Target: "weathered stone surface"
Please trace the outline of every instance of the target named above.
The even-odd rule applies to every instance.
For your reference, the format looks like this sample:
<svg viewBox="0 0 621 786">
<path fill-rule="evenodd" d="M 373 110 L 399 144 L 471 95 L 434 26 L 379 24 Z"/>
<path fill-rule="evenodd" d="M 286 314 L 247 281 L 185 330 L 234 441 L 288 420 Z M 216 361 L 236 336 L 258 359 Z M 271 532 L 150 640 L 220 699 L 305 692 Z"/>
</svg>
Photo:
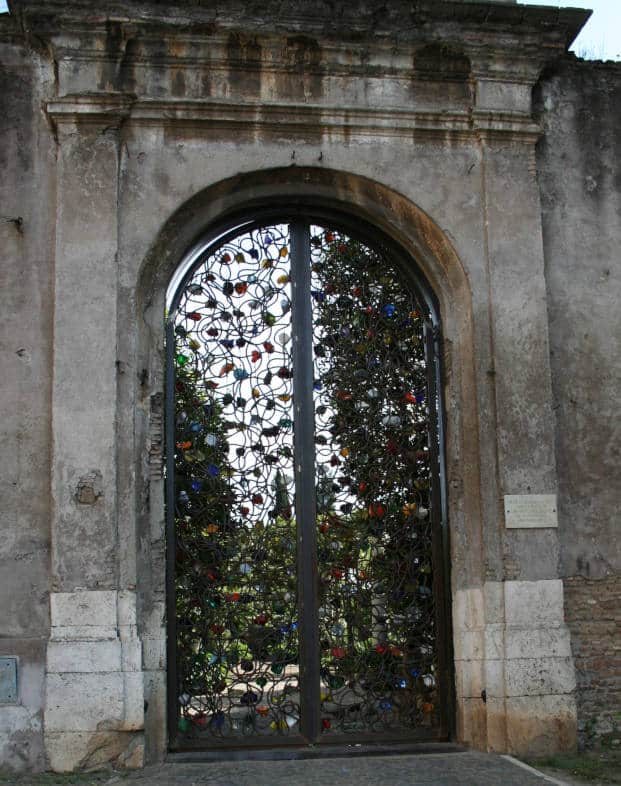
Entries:
<svg viewBox="0 0 621 786">
<path fill-rule="evenodd" d="M 122 728 L 124 713 L 124 681 L 122 672 L 77 673 L 48 673 L 46 680 L 46 694 L 45 721 L 46 733 L 54 731 L 102 731 Z"/>
<path fill-rule="evenodd" d="M 52 627 L 81 627 L 92 626 L 105 628 L 117 626 L 117 592 L 113 591 L 80 590 L 75 592 L 53 592 L 50 598 L 51 621 Z"/>
<path fill-rule="evenodd" d="M 144 759 L 144 747 L 141 733 L 123 732 L 102 732 L 89 734 L 82 732 L 64 732 L 50 732 L 46 734 L 46 750 L 51 769 L 57 772 L 69 772 L 82 769 L 99 769 L 104 766 L 133 769 L 142 766 Z"/>
<path fill-rule="evenodd" d="M 515 697 L 506 699 L 506 717 L 508 746 L 515 754 L 527 757 L 543 756 L 552 748 L 558 751 L 572 751 L 576 744 L 576 709 L 574 696 L 539 696 Z"/>
<path fill-rule="evenodd" d="M 362 0 L 335 7 L 301 2 L 229 3 L 105 3 L 96 9 L 84 0 L 13 0 L 13 17 L 0 17 L 1 212 L 24 220 L 0 223 L 6 385 L 2 386 L 3 541 L 0 554 L 6 598 L 0 618 L 7 654 L 17 654 L 38 688 L 8 713 L 0 737 L 6 762 L 43 768 L 43 726 L 49 765 L 58 770 L 158 759 L 166 751 L 165 552 L 162 463 L 163 321 L 166 288 L 179 263 L 209 227 L 229 214 L 263 203 L 334 206 L 387 232 L 417 264 L 437 295 L 442 321 L 445 378 L 447 499 L 450 541 L 458 739 L 478 747 L 532 753 L 571 747 L 575 739 L 574 681 L 563 601 L 572 628 L 580 711 L 604 720 L 603 701 L 618 702 L 619 555 L 614 527 L 619 495 L 615 410 L 618 406 L 618 281 L 613 263 L 619 246 L 618 176 L 619 68 L 564 63 L 546 71 L 538 89 L 538 118 L 532 116 L 531 93 L 547 61 L 558 59 L 587 16 L 581 11 L 470 3 L 398 2 L 382 6 Z M 559 493 L 559 529 L 505 530 L 502 509 L 503 494 Z M 49 639 L 46 686 L 44 642 Z"/>
<path fill-rule="evenodd" d="M 121 670 L 121 644 L 120 640 L 94 641 L 70 641 L 64 642 L 53 640 L 47 646 L 47 673 L 96 672 L 108 672 Z"/>
<path fill-rule="evenodd" d="M 610 740 L 621 718 L 620 641 L 618 611 L 621 607 L 621 555 L 618 532 L 619 490 L 621 486 L 621 462 L 619 458 L 619 393 L 621 378 L 619 355 L 621 280 L 618 261 L 621 238 L 620 153 L 621 125 L 621 66 L 617 63 L 585 63 L 569 57 L 546 72 L 536 93 L 536 105 L 545 133 L 539 145 L 537 159 L 541 191 L 554 399 L 557 424 L 556 437 L 558 461 L 562 573 L 565 578 L 565 605 L 577 670 L 581 742 L 592 743 L 601 737 Z"/>
<path fill-rule="evenodd" d="M 511 581 L 505 582 L 505 617 L 507 625 L 524 628 L 556 627 L 563 624 L 564 615 L 563 604 L 563 585 L 561 579 L 523 582 L 524 581 Z"/>
</svg>

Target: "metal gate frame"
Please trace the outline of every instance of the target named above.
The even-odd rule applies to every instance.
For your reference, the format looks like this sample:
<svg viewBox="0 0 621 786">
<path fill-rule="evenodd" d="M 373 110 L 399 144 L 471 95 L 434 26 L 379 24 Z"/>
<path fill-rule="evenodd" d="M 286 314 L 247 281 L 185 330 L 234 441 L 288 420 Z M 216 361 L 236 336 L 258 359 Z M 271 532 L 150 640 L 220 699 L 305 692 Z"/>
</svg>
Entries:
<svg viewBox="0 0 621 786">
<path fill-rule="evenodd" d="M 210 251 L 246 231 L 270 223 L 288 224 L 290 228 L 292 279 L 292 331 L 303 340 L 293 343 L 293 363 L 296 373 L 293 379 L 294 403 L 297 424 L 294 455 L 298 536 L 298 595 L 300 606 L 300 672 L 301 734 L 281 738 L 249 738 L 241 745 L 234 743 L 201 750 L 201 755 L 223 758 L 264 749 L 287 751 L 287 756 L 308 754 L 309 746 L 316 746 L 323 756 L 328 751 L 368 743 L 385 750 L 393 744 L 418 746 L 422 741 L 439 742 L 454 738 L 455 726 L 450 594 L 450 561 L 447 512 L 443 416 L 441 336 L 437 299 L 410 255 L 395 242 L 365 222 L 336 210 L 318 208 L 300 201 L 299 205 L 275 206 L 232 215 L 212 228 L 185 258 L 186 269 L 178 281 L 169 307 L 165 328 L 166 352 L 165 410 L 166 422 L 165 435 L 167 669 L 167 714 L 169 747 L 171 751 L 196 750 L 181 745 L 177 738 L 178 687 L 176 651 L 175 558 L 176 541 L 174 504 L 175 494 L 174 451 L 175 421 L 174 316 L 183 292 L 193 273 Z M 407 285 L 413 289 L 429 310 L 424 333 L 429 409 L 429 443 L 431 474 L 430 509 L 432 528 L 433 593 L 435 598 L 441 725 L 438 732 L 378 736 L 373 734 L 337 735 L 322 739 L 319 695 L 320 673 L 317 604 L 302 604 L 303 598 L 316 597 L 317 574 L 313 376 L 312 343 L 312 303 L 310 293 L 310 224 L 329 225 L 390 254 L 402 272 Z"/>
</svg>

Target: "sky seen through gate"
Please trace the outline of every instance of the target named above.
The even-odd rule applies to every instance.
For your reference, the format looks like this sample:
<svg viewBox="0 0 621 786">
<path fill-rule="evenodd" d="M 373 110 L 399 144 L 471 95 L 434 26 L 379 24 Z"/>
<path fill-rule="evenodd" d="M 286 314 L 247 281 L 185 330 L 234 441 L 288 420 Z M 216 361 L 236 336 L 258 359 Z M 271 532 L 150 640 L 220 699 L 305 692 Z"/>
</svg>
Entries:
<svg viewBox="0 0 621 786">
<path fill-rule="evenodd" d="M 571 51 L 576 53 L 580 57 L 590 60 L 612 60 L 621 61 L 621 0 L 557 0 L 520 0 L 520 4 L 527 5 L 536 5 L 554 7 L 576 7 L 590 9 L 594 12 L 587 24 L 572 46 Z M 0 14 L 8 12 L 7 0 L 0 0 Z"/>
</svg>

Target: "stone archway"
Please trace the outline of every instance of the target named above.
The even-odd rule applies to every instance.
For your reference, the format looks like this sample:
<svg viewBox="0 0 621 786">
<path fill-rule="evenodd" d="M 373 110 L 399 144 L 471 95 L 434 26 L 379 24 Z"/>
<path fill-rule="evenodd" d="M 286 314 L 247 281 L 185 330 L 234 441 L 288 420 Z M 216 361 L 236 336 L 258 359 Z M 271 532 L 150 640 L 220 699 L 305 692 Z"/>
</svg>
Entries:
<svg viewBox="0 0 621 786">
<path fill-rule="evenodd" d="M 476 445 L 474 398 L 465 391 L 473 388 L 472 369 L 472 340 L 470 295 L 465 275 L 457 257 L 446 237 L 428 217 L 413 204 L 394 192 L 374 182 L 331 171 L 297 168 L 288 168 L 239 177 L 216 185 L 192 199 L 169 220 L 152 249 L 143 270 L 141 307 L 145 316 L 142 348 L 151 358 L 150 378 L 161 379 L 161 354 L 153 354 L 153 348 L 161 346 L 161 328 L 156 315 L 164 311 L 163 292 L 182 256 L 201 243 L 206 231 L 212 235 L 240 215 L 271 200 L 320 204 L 369 223 L 383 233 L 407 255 L 416 260 L 435 293 L 444 324 L 442 357 L 447 384 L 443 392 L 450 401 L 462 401 L 464 405 L 448 408 L 445 438 L 448 449 L 446 471 L 449 485 L 453 476 L 471 488 L 478 488 L 478 459 Z M 472 543 L 481 542 L 480 519 L 477 513 L 478 494 L 454 498 L 448 494 L 448 519 L 471 529 L 468 538 Z M 480 549 L 475 548 L 458 560 L 452 573 L 452 585 L 457 591 L 464 586 L 481 585 Z M 163 526 L 163 510 L 150 510 L 151 522 L 154 518 Z M 167 744 L 159 731 L 160 745 Z M 158 693 L 158 702 L 163 700 L 161 689 Z M 458 701 L 458 721 L 462 710 Z M 159 724 L 163 715 L 158 712 Z"/>
</svg>

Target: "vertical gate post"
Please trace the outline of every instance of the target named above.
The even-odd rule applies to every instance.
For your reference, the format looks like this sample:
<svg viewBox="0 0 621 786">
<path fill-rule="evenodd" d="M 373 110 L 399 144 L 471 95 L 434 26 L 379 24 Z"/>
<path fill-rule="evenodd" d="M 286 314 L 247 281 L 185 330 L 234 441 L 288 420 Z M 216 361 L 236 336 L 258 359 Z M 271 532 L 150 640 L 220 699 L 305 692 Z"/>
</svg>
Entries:
<svg viewBox="0 0 621 786">
<path fill-rule="evenodd" d="M 298 537 L 298 556 L 300 627 L 300 667 L 302 721 L 301 732 L 309 742 L 314 742 L 320 733 L 319 660 L 319 644 L 317 610 L 315 600 L 317 596 L 316 514 L 315 490 L 313 371 L 312 339 L 313 335 L 311 296 L 310 227 L 296 220 L 291 226 L 292 298 L 293 326 L 294 408 L 295 415 L 294 454 L 296 485 L 296 502 L 295 507 Z"/>
<path fill-rule="evenodd" d="M 121 569 L 121 559 L 132 564 L 132 536 L 119 539 L 117 492 L 117 375 L 126 372 L 117 355 L 117 209 L 121 122 L 125 109 L 124 100 L 106 98 L 104 106 L 61 100 L 47 106 L 56 123 L 59 141 L 57 174 L 58 204 L 55 269 L 54 363 L 53 367 L 52 546 L 51 638 L 48 645 L 44 728 L 46 749 L 52 769 L 64 772 L 112 761 L 125 766 L 142 765 L 143 685 L 140 642 L 137 633 L 135 584 L 131 583 L 132 570 Z M 131 579 L 122 586 L 119 577 L 122 573 Z"/>
</svg>

